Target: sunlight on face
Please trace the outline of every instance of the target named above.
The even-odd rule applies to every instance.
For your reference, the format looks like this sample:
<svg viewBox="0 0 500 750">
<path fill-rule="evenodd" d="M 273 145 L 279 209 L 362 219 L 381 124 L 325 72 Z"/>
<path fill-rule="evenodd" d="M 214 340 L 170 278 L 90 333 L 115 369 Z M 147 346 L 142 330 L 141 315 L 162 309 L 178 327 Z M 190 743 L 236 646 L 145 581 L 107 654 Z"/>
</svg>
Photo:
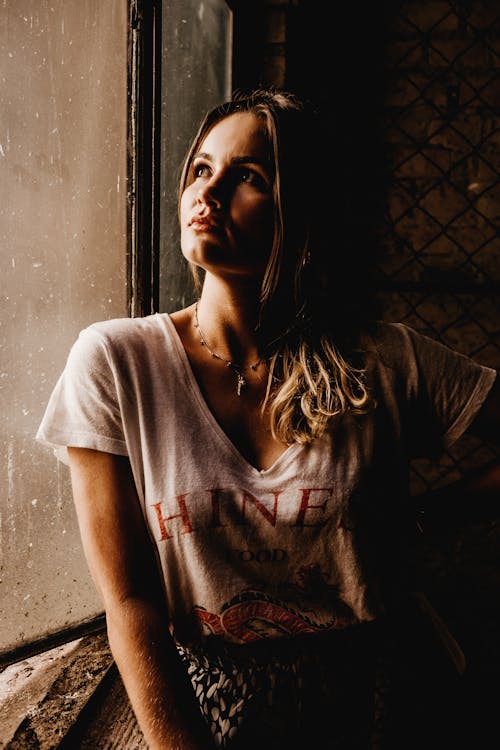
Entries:
<svg viewBox="0 0 500 750">
<path fill-rule="evenodd" d="M 233 275 L 261 278 L 268 259 L 273 240 L 273 182 L 268 143 L 262 121 L 253 113 L 235 113 L 216 124 L 205 137 L 191 163 L 186 186 L 181 199 L 181 249 L 188 260 L 214 274 Z"/>
</svg>

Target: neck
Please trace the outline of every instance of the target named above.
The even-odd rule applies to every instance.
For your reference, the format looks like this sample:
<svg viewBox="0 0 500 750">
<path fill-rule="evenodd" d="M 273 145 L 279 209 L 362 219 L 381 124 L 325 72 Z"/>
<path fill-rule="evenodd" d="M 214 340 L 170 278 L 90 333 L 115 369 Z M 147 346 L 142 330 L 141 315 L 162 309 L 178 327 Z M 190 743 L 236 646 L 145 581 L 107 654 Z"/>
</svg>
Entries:
<svg viewBox="0 0 500 750">
<path fill-rule="evenodd" d="M 225 286 L 219 280 L 215 283 L 206 278 L 197 308 L 199 331 L 209 349 L 220 357 L 246 368 L 260 359 L 258 336 L 256 332 L 259 308 L 258 302 L 260 290 L 256 285 L 235 288 L 234 283 L 229 287 Z"/>
</svg>

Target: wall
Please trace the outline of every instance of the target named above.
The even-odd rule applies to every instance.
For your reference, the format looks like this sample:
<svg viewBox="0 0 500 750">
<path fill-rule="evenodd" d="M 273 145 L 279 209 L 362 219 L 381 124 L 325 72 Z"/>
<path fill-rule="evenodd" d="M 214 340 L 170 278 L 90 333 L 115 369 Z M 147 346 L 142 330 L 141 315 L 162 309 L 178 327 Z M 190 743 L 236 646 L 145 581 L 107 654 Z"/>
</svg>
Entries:
<svg viewBox="0 0 500 750">
<path fill-rule="evenodd" d="M 2 574 L 0 597 L 2 604 L 0 652 L 96 615 L 101 609 L 82 554 L 70 492 L 68 467 L 55 460 L 51 450 L 33 441 L 42 413 L 71 345 L 81 328 L 95 320 L 126 315 L 126 246 L 127 0 L 5 0 L 0 11 L 1 118 L 0 123 L 0 212 L 2 273 L 0 279 L 2 314 L 0 334 L 2 415 L 0 442 L 3 469 L 0 477 Z"/>
</svg>

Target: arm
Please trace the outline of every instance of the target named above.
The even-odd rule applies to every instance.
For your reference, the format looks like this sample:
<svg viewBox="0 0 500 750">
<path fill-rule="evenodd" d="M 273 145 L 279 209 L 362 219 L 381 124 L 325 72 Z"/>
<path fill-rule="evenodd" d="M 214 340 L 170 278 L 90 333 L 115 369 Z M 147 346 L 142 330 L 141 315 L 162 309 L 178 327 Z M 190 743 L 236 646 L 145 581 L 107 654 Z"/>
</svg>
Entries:
<svg viewBox="0 0 500 750">
<path fill-rule="evenodd" d="M 493 461 L 470 472 L 460 480 L 437 490 L 424 493 L 415 498 L 418 514 L 418 525 L 425 530 L 430 530 L 436 526 L 448 526 L 453 523 L 486 521 L 498 518 L 500 507 L 500 458 Z M 468 430 L 472 434 L 486 441 L 500 445 L 500 382 L 497 378 L 483 405 Z"/>
<path fill-rule="evenodd" d="M 89 569 L 105 608 L 110 647 L 140 726 L 151 750 L 206 750 L 215 746 L 202 716 L 188 677 L 169 632 L 165 598 L 151 543 L 144 522 L 127 458 L 81 448 L 68 448 L 73 492 L 83 546 Z"/>
</svg>

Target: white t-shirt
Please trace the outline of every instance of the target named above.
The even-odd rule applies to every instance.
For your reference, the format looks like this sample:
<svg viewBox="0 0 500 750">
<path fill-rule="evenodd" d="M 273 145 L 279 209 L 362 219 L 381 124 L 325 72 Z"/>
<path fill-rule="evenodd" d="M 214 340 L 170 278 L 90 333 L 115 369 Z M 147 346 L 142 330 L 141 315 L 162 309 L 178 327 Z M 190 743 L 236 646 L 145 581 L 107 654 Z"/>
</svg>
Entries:
<svg viewBox="0 0 500 750">
<path fill-rule="evenodd" d="M 36 438 L 53 446 L 79 446 L 128 456 L 148 528 L 157 549 L 175 635 L 180 643 L 193 643 L 210 634 L 238 644 L 260 639 L 321 632 L 375 619 L 411 588 L 411 534 L 413 527 L 407 512 L 409 459 L 437 455 L 461 435 L 474 418 L 492 386 L 497 371 L 482 366 L 402 324 L 377 322 L 363 338 L 363 355 L 374 406 L 364 417 L 343 416 L 326 436 L 308 445 L 291 444 L 269 469 L 259 471 L 240 454 L 211 413 L 197 383 L 180 340 L 167 313 L 138 318 L 124 318 L 96 323 L 83 330 L 70 352 L 65 369 L 55 386 Z"/>
</svg>

